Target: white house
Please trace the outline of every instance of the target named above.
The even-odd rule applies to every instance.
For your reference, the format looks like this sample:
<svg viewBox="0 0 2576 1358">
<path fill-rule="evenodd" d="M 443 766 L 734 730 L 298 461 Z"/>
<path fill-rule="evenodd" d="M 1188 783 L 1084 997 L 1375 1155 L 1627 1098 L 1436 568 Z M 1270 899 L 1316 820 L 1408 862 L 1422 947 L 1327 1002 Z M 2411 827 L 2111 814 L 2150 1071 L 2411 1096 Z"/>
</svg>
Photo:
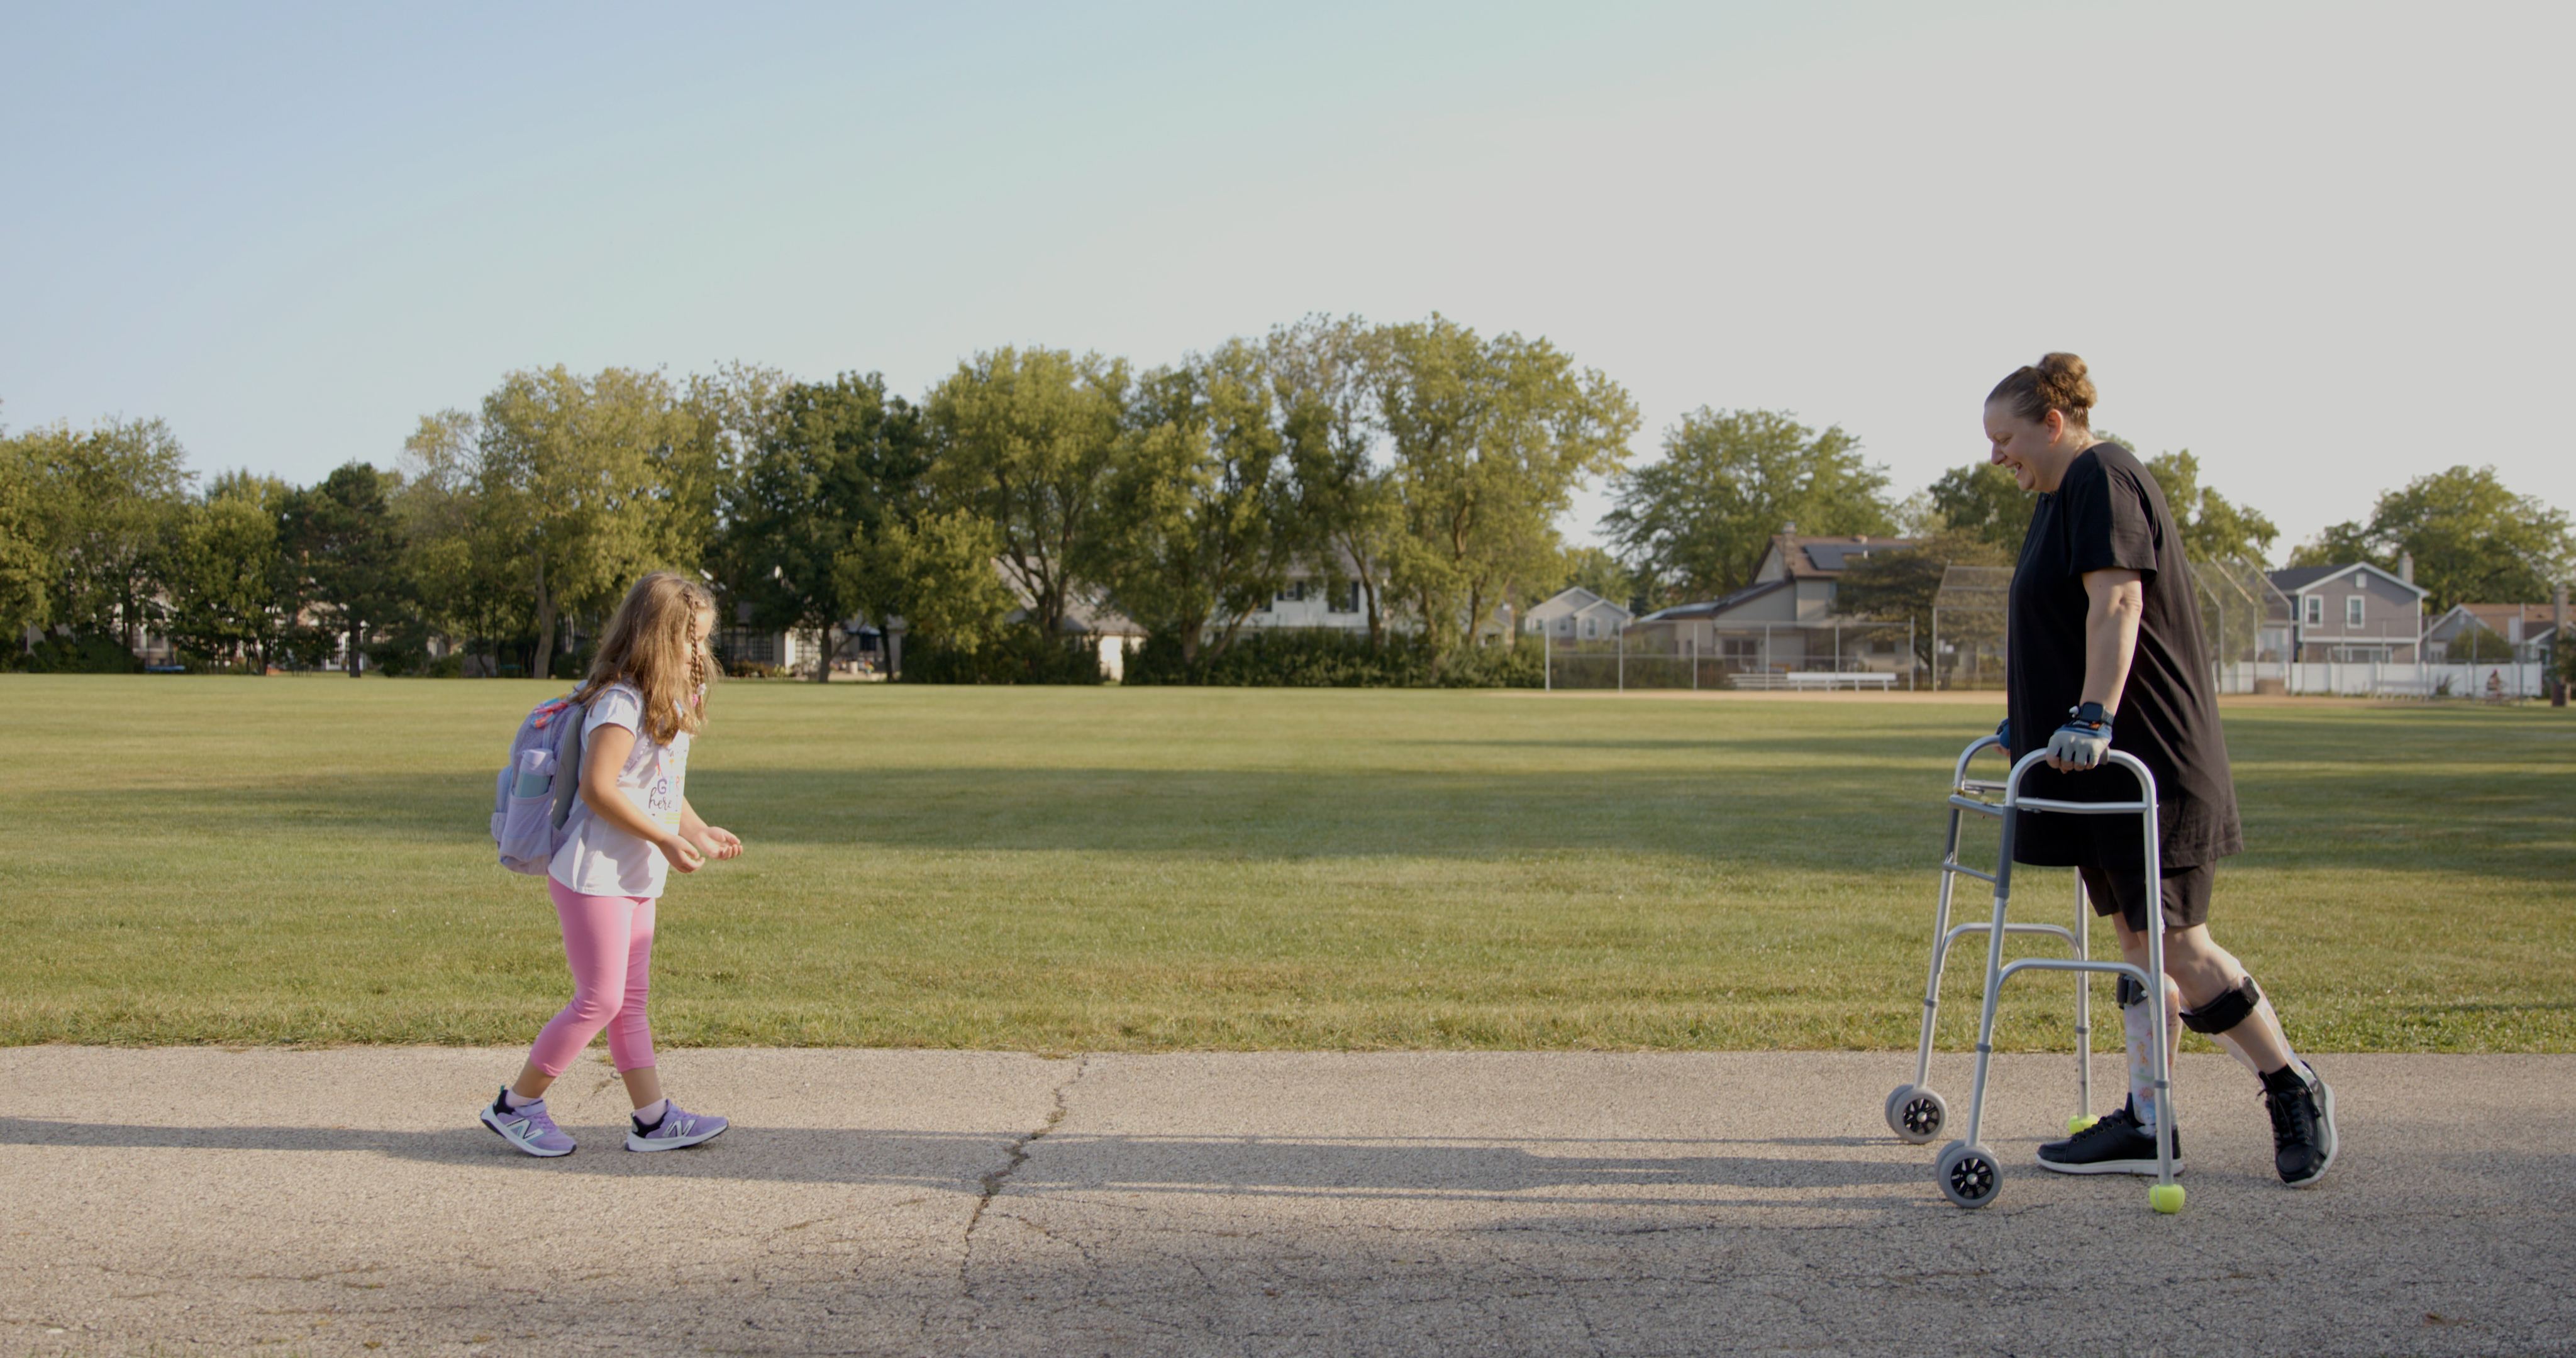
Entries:
<svg viewBox="0 0 2576 1358">
<path fill-rule="evenodd" d="M 1531 607 L 1519 622 L 1522 632 L 1546 635 L 1558 643 L 1614 639 L 1633 622 L 1635 615 L 1627 608 L 1582 587 L 1570 587 Z"/>
<path fill-rule="evenodd" d="M 1297 629 L 1325 629 L 1365 635 L 1368 630 L 1366 599 L 1346 556 L 1336 570 L 1314 562 L 1300 562 L 1289 568 L 1287 582 L 1272 598 L 1243 618 L 1246 630 Z M 1418 619 L 1412 610 L 1386 594 L 1382 584 L 1377 602 L 1382 623 L 1389 633 L 1408 634 L 1418 630 Z M 1497 603 L 1476 629 L 1482 640 L 1509 634 L 1514 626 L 1514 614 L 1509 602 Z"/>
</svg>

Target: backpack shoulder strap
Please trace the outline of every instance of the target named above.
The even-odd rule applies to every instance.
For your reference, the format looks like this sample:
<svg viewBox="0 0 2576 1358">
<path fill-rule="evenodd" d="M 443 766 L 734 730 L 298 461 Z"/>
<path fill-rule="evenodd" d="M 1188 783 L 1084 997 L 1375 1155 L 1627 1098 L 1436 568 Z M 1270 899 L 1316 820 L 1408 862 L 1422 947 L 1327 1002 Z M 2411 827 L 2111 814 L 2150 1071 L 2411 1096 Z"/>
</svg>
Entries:
<svg viewBox="0 0 2576 1358">
<path fill-rule="evenodd" d="M 562 728 L 555 741 L 556 758 L 551 823 L 558 830 L 564 825 L 578 793 L 583 759 L 586 705 L 568 701 L 559 718 Z"/>
</svg>

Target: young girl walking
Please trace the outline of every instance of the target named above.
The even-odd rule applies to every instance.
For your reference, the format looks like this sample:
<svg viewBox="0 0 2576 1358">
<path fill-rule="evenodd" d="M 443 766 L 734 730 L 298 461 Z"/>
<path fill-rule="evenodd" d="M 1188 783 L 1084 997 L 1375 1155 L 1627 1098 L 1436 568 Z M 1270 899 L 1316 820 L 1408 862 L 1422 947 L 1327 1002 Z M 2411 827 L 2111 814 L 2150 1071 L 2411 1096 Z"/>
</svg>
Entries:
<svg viewBox="0 0 2576 1358">
<path fill-rule="evenodd" d="M 671 572 L 655 572 L 638 581 L 616 608 L 589 675 L 574 696 L 585 705 L 580 791 L 547 875 L 575 985 L 574 999 L 544 1027 L 518 1077 L 479 1115 L 486 1126 L 529 1156 L 554 1157 L 572 1154 L 576 1144 L 549 1116 L 543 1095 L 605 1026 L 612 1057 L 635 1107 L 625 1147 L 631 1151 L 675 1150 L 704 1143 L 727 1130 L 726 1118 L 682 1111 L 661 1092 L 646 1005 L 656 905 L 670 867 L 693 873 L 708 859 L 731 859 L 743 851 L 736 835 L 705 823 L 684 797 L 686 763 L 692 737 L 703 725 L 715 600 L 701 584 Z"/>
</svg>

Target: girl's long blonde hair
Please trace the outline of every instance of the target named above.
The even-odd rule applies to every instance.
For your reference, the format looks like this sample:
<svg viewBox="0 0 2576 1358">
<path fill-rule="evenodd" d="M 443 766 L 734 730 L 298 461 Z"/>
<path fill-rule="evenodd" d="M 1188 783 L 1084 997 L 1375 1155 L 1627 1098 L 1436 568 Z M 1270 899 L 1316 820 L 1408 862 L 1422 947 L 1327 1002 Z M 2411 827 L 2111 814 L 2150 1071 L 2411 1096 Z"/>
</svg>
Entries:
<svg viewBox="0 0 2576 1358">
<path fill-rule="evenodd" d="M 709 637 L 691 635 L 699 612 L 712 613 L 716 601 L 704 584 L 673 572 L 656 570 L 635 582 L 611 616 L 588 676 L 575 693 L 575 701 L 586 703 L 620 681 L 634 687 L 642 696 L 644 734 L 657 744 L 669 744 L 680 732 L 697 733 L 704 724 L 703 698 L 714 672 L 707 662 Z"/>
</svg>

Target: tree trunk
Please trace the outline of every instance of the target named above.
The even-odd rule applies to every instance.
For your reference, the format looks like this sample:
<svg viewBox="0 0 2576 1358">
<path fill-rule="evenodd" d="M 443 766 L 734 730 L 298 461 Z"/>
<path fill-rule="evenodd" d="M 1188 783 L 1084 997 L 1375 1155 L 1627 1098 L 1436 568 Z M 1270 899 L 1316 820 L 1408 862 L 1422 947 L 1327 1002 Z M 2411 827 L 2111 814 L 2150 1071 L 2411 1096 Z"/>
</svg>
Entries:
<svg viewBox="0 0 2576 1358">
<path fill-rule="evenodd" d="M 356 678 L 362 677 L 362 654 L 361 647 L 364 631 L 363 623 L 353 618 L 349 625 L 348 636 L 348 660 L 346 671 L 349 677 Z"/>
<path fill-rule="evenodd" d="M 555 602 L 548 591 L 543 558 L 536 562 L 535 595 L 537 638 L 531 661 L 531 674 L 527 677 L 544 678 L 549 674 L 553 654 L 554 632 L 557 621 Z"/>
</svg>

